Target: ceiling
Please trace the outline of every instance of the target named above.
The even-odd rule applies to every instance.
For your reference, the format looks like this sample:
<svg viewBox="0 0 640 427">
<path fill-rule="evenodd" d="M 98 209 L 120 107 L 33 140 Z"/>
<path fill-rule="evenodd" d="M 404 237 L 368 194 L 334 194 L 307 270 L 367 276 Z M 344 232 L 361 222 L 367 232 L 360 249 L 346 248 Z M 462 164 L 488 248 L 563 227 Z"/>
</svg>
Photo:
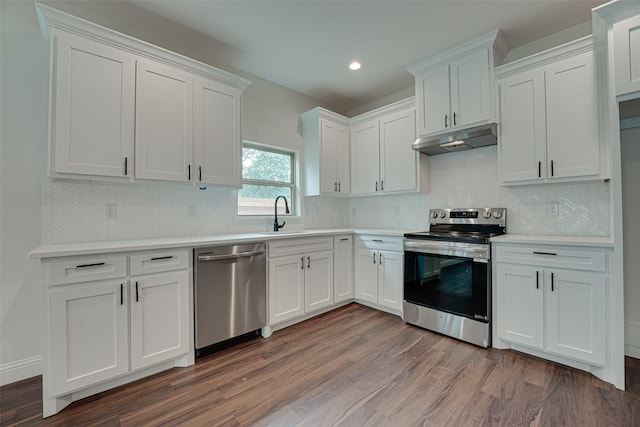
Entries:
<svg viewBox="0 0 640 427">
<path fill-rule="evenodd" d="M 336 0 L 314 1 L 238 0 L 232 1 L 150 0 L 128 0 L 131 5 L 164 18 L 210 38 L 216 47 L 216 60 L 309 96 L 339 111 L 345 112 L 413 86 L 413 78 L 405 67 L 500 27 L 510 49 L 591 20 L 591 8 L 606 2 L 586 0 L 516 0 L 484 1 L 442 0 L 406 1 L 398 0 L 376 1 L 372 0 L 348 1 Z M 348 64 L 353 60 L 361 61 L 363 67 L 357 72 L 348 70 Z"/>
</svg>

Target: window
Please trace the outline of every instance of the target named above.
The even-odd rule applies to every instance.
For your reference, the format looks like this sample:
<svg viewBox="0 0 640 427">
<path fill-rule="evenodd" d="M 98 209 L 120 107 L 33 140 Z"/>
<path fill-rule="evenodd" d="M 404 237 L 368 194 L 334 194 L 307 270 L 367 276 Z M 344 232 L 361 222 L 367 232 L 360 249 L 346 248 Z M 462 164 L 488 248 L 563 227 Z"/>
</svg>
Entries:
<svg viewBox="0 0 640 427">
<path fill-rule="evenodd" d="M 265 147 L 244 142 L 243 147 L 242 160 L 243 188 L 238 191 L 238 215 L 273 215 L 275 199 L 282 194 L 287 198 L 291 214 L 294 214 L 295 200 L 295 169 L 294 154 L 283 150 Z M 278 205 L 278 215 L 285 215 L 285 204 L 281 201 Z"/>
</svg>

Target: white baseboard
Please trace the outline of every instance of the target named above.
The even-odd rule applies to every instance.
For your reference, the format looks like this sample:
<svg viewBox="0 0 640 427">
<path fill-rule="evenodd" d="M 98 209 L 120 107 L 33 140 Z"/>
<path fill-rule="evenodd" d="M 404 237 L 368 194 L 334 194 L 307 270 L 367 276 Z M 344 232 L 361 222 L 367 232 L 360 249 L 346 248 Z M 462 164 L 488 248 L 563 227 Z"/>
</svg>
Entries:
<svg viewBox="0 0 640 427">
<path fill-rule="evenodd" d="M 636 358 L 640 358 L 640 323 L 629 321 L 625 321 L 625 355 Z"/>
<path fill-rule="evenodd" d="M 0 386 L 5 385 L 42 374 L 42 356 L 38 355 L 33 357 L 7 363 L 0 365 Z"/>
</svg>

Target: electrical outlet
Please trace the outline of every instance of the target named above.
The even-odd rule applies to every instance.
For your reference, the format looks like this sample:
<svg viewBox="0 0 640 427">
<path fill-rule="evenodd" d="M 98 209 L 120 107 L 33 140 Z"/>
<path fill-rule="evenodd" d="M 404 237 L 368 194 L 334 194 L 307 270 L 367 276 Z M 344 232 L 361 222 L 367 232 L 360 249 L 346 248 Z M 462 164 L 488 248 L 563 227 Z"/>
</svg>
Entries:
<svg viewBox="0 0 640 427">
<path fill-rule="evenodd" d="M 106 204 L 105 207 L 105 219 L 108 220 L 116 220 L 117 218 L 117 205 L 115 204 Z"/>
<path fill-rule="evenodd" d="M 547 202 L 547 215 L 550 216 L 556 216 L 558 215 L 559 207 L 558 202 Z"/>
</svg>

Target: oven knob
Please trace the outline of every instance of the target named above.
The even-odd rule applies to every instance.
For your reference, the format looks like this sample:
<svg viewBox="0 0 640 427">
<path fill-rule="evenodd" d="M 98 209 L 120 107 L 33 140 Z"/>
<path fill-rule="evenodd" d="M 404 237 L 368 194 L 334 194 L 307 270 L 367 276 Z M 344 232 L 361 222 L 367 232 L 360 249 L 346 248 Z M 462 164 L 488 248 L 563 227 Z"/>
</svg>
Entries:
<svg viewBox="0 0 640 427">
<path fill-rule="evenodd" d="M 438 212 L 437 211 L 434 211 L 432 212 L 432 216 L 435 220 L 438 216 Z"/>
<path fill-rule="evenodd" d="M 497 211 L 493 211 L 493 214 L 494 218 L 499 219 L 502 217 L 502 211 L 496 210 Z"/>
<path fill-rule="evenodd" d="M 483 213 L 483 217 L 486 219 L 489 219 L 491 217 L 491 213 L 490 211 L 486 211 Z"/>
<path fill-rule="evenodd" d="M 446 213 L 445 211 L 441 211 L 440 214 L 440 218 L 444 218 L 446 217 Z"/>
</svg>

